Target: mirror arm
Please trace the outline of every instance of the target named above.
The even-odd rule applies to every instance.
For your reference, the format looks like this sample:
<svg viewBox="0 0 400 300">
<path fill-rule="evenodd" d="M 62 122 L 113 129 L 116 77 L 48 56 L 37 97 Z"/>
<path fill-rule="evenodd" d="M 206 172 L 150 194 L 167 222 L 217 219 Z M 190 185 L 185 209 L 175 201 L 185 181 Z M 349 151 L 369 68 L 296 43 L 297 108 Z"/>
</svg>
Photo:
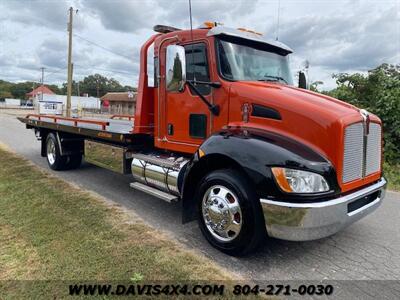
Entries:
<svg viewBox="0 0 400 300">
<path fill-rule="evenodd" d="M 193 84 L 197 84 L 206 85 L 210 86 L 214 88 L 219 88 L 223 85 L 221 83 L 217 81 L 215 82 L 202 81 L 194 80 L 186 80 L 189 82 Z"/>
<path fill-rule="evenodd" d="M 192 82 L 193 81 L 186 81 L 187 83 L 200 98 L 207 106 L 210 111 L 213 115 L 218 116 L 220 111 L 220 109 L 219 105 L 215 105 L 210 103 L 199 91 Z"/>
</svg>

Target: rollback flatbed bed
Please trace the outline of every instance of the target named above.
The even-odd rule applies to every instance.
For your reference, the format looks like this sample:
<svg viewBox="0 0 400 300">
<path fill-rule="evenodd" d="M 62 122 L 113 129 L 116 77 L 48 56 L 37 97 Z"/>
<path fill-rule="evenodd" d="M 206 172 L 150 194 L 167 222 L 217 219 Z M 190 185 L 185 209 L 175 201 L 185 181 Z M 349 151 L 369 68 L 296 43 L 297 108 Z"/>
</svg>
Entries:
<svg viewBox="0 0 400 300">
<path fill-rule="evenodd" d="M 17 117 L 21 122 L 26 124 L 27 129 L 39 127 L 45 129 L 58 131 L 78 135 L 83 137 L 92 138 L 100 141 L 117 143 L 123 145 L 128 145 L 135 144 L 135 139 L 137 139 L 139 143 L 143 142 L 144 134 L 133 134 L 134 118 L 127 116 L 114 115 L 109 118 L 70 118 L 53 115 L 28 114 L 26 117 Z M 126 118 L 125 120 L 121 120 L 120 118 Z"/>
</svg>

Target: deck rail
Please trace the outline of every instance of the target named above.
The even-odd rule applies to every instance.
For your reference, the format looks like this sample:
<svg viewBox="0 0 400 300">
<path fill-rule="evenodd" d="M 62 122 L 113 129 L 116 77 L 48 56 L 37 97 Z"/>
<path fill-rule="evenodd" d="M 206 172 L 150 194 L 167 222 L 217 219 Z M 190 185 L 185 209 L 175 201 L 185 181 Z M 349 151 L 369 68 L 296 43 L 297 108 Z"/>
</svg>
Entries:
<svg viewBox="0 0 400 300">
<path fill-rule="evenodd" d="M 79 123 L 93 124 L 101 126 L 102 130 L 106 130 L 106 127 L 109 126 L 109 122 L 105 121 L 97 120 L 92 120 L 73 118 L 59 116 L 49 115 L 29 114 L 25 117 L 28 118 L 28 119 L 34 117 L 38 119 L 40 122 L 44 118 L 49 119 L 53 119 L 54 123 L 57 123 L 57 119 L 58 120 L 70 121 L 74 123 L 74 126 L 78 126 Z"/>
</svg>

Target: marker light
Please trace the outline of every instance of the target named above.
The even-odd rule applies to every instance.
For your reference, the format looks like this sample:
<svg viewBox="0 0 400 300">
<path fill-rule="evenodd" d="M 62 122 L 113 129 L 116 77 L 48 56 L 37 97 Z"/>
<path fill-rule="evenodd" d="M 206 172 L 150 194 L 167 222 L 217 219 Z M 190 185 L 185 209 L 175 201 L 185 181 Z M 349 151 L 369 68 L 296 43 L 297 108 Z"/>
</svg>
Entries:
<svg viewBox="0 0 400 300">
<path fill-rule="evenodd" d="M 262 36 L 262 33 L 261 33 L 251 30 L 244 28 L 240 28 L 242 27 L 238 28 L 237 29 L 237 30 L 241 30 L 240 31 L 252 33 L 257 35 Z"/>
<path fill-rule="evenodd" d="M 287 168 L 273 167 L 272 171 L 277 182 L 279 186 L 284 192 L 291 193 L 313 193 L 324 192 L 329 191 L 329 186 L 325 179 L 321 175 L 311 172 L 292 169 Z"/>
<path fill-rule="evenodd" d="M 205 154 L 205 152 L 203 150 L 199 149 L 198 152 L 199 158 L 203 157 Z"/>
<path fill-rule="evenodd" d="M 205 21 L 207 22 L 204 22 L 205 27 L 210 29 L 216 26 L 217 25 L 216 22 L 209 21 Z"/>
<path fill-rule="evenodd" d="M 205 29 L 210 29 L 217 26 L 222 26 L 223 24 L 224 23 L 210 21 L 206 21 L 202 24 L 205 25 L 200 27 L 200 28 Z"/>
</svg>

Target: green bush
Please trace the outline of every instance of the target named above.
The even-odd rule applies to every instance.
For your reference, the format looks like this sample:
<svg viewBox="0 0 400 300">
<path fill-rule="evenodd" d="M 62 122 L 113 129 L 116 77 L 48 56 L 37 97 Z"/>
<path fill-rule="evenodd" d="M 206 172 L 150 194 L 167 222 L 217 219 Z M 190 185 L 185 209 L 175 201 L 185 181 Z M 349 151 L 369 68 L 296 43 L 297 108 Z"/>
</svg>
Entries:
<svg viewBox="0 0 400 300">
<path fill-rule="evenodd" d="M 383 166 L 384 175 L 385 177 L 388 181 L 388 188 L 394 190 L 400 191 L 400 171 L 399 173 L 400 168 L 400 164 L 396 165 L 389 165 L 389 164 L 385 162 Z"/>
</svg>

